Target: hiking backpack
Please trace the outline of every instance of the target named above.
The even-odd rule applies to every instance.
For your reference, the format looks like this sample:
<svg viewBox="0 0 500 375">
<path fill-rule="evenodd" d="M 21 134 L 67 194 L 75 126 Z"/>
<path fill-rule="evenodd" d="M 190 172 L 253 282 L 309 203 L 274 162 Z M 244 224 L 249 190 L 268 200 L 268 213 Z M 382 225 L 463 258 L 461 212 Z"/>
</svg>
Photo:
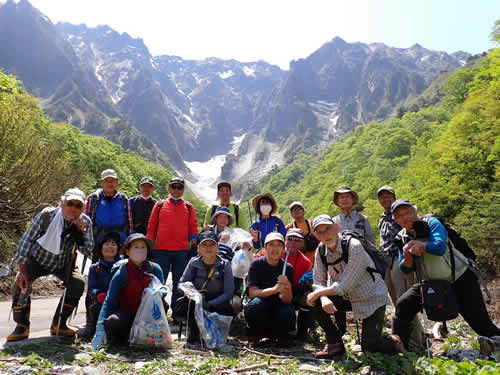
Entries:
<svg viewBox="0 0 500 375">
<path fill-rule="evenodd" d="M 434 218 L 438 219 L 443 226 L 446 230 L 448 238 L 448 241 L 452 243 L 453 248 L 457 250 L 469 260 L 471 260 L 475 262 L 477 257 L 473 250 L 470 247 L 467 242 L 455 228 L 451 224 L 446 222 L 442 217 L 434 213 L 430 213 L 423 216 L 422 220 L 427 223 L 429 219 Z"/>
<path fill-rule="evenodd" d="M 318 249 L 318 250 L 322 263 L 326 266 L 332 265 L 336 273 L 340 273 L 335 266 L 341 262 L 348 263 L 349 259 L 349 248 L 351 239 L 354 238 L 358 240 L 367 254 L 368 254 L 376 267 L 366 267 L 366 271 L 369 273 L 375 283 L 375 278 L 374 273 L 379 273 L 384 280 L 387 268 L 389 267 L 392 261 L 392 257 L 377 249 L 375 245 L 368 241 L 360 234 L 354 231 L 346 230 L 341 233 L 341 244 L 342 256 L 333 262 L 327 262 L 327 248 L 322 242 Z"/>
</svg>

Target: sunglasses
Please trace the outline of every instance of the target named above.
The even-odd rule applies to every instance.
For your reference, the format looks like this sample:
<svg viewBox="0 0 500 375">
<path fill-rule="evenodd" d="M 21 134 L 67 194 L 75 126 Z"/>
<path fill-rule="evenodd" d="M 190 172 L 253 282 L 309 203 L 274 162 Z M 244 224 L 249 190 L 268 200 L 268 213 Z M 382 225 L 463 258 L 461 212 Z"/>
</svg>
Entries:
<svg viewBox="0 0 500 375">
<path fill-rule="evenodd" d="M 79 202 L 67 201 L 66 204 L 67 207 L 74 207 L 78 209 L 82 209 L 83 207 L 83 203 Z"/>
<path fill-rule="evenodd" d="M 303 208 L 299 206 L 295 206 L 289 211 L 294 212 L 299 210 L 303 210 Z"/>
<path fill-rule="evenodd" d="M 321 236 L 327 235 L 325 234 L 332 232 L 334 230 L 335 226 L 331 226 L 331 227 L 323 231 L 317 231 L 315 232 L 318 236 L 322 237 Z"/>
<path fill-rule="evenodd" d="M 303 239 L 296 237 L 286 237 L 286 240 L 289 241 L 295 242 L 299 242 L 303 241 Z"/>
<path fill-rule="evenodd" d="M 177 190 L 184 190 L 184 186 L 182 185 L 171 185 L 171 188 Z"/>
</svg>

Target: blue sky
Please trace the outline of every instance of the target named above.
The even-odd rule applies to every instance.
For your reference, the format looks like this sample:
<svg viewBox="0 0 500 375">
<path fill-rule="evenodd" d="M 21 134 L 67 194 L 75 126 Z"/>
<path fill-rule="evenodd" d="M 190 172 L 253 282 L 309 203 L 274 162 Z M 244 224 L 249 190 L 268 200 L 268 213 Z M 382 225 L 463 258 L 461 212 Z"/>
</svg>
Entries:
<svg viewBox="0 0 500 375">
<path fill-rule="evenodd" d="M 496 19 L 500 19 L 500 0 L 424 0 L 416 1 L 394 0 L 332 0 L 328 1 L 310 0 L 305 1 L 259 0 L 245 1 L 231 0 L 88 0 L 84 1 L 50 0 L 31 0 L 31 3 L 54 22 L 62 21 L 93 26 L 106 24 L 120 32 L 127 32 L 134 37 L 142 37 L 153 55 L 166 54 L 177 55 L 187 59 L 202 59 L 207 57 L 232 58 L 242 61 L 264 60 L 288 70 L 290 60 L 306 57 L 337 35 L 348 42 L 361 42 L 366 43 L 381 42 L 393 47 L 408 48 L 417 42 L 425 48 L 450 52 L 462 50 L 475 54 L 495 47 L 489 36 Z"/>
</svg>

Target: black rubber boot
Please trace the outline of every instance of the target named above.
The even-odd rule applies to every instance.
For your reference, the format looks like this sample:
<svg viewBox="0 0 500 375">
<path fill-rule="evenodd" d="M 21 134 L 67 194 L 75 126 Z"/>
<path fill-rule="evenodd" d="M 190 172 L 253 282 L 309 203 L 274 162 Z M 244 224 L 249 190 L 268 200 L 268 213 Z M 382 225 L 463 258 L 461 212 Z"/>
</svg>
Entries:
<svg viewBox="0 0 500 375">
<path fill-rule="evenodd" d="M 51 335 L 57 335 L 71 337 L 75 336 L 76 331 L 69 328 L 66 324 L 68 318 L 70 317 L 79 301 L 77 300 L 66 297 L 61 314 L 61 300 L 60 300 L 53 318 L 52 324 L 50 328 Z"/>
<path fill-rule="evenodd" d="M 84 340 L 88 340 L 92 339 L 94 335 L 96 330 L 96 326 L 98 318 L 99 306 L 95 306 L 99 303 L 96 300 L 95 303 L 88 305 L 86 312 L 86 324 L 84 328 L 77 333 L 78 337 Z"/>
<path fill-rule="evenodd" d="M 13 319 L 17 324 L 13 332 L 7 336 L 6 341 L 10 342 L 14 341 L 18 341 L 29 337 L 29 329 L 30 321 L 29 323 L 30 311 L 30 299 L 28 299 L 28 304 L 22 306 L 14 305 L 12 306 L 13 312 Z"/>
</svg>

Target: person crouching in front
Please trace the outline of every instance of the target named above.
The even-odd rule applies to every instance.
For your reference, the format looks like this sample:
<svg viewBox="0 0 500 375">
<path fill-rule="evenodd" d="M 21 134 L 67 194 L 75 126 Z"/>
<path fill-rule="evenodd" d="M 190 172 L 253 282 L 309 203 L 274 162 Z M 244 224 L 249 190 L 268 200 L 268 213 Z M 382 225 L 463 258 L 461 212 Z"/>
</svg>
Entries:
<svg viewBox="0 0 500 375">
<path fill-rule="evenodd" d="M 139 307 L 144 289 L 148 287 L 152 279 L 151 274 L 157 277 L 163 285 L 164 279 L 161 268 L 158 264 L 145 260 L 152 247 L 152 242 L 142 234 L 136 233 L 128 237 L 123 247 L 127 259 L 117 262 L 115 266 L 119 267 L 113 276 L 97 322 L 96 331 L 91 345 L 96 350 L 109 340 L 109 344 L 128 342 L 129 333 L 136 314 Z"/>
</svg>

